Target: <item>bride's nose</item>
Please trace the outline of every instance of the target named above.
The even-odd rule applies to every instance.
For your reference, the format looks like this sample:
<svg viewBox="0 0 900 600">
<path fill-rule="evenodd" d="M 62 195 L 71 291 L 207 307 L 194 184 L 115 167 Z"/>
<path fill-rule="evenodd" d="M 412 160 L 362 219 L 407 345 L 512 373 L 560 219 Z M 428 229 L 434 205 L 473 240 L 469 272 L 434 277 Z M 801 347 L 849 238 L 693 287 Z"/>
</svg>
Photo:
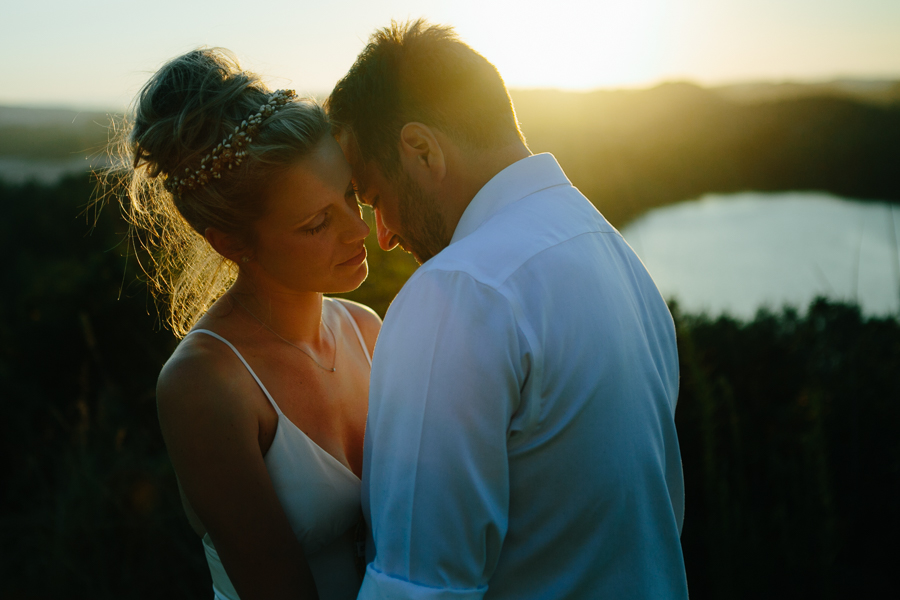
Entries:
<svg viewBox="0 0 900 600">
<path fill-rule="evenodd" d="M 355 242 L 368 236 L 370 230 L 369 226 L 362 217 L 362 214 L 359 205 L 354 201 L 352 204 L 348 203 L 347 211 L 341 211 L 344 215 L 343 220 L 345 223 L 341 237 L 342 241 Z"/>
</svg>

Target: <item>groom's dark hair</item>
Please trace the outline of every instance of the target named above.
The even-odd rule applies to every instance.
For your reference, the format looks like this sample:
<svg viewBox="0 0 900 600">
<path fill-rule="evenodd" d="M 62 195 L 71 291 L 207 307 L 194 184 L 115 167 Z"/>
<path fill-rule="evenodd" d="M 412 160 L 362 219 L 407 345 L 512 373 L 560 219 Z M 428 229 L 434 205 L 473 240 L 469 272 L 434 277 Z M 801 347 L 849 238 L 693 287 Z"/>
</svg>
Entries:
<svg viewBox="0 0 900 600">
<path fill-rule="evenodd" d="M 451 26 L 434 25 L 421 19 L 403 24 L 392 22 L 390 27 L 376 31 L 348 73 L 337 84 L 325 104 L 336 134 L 346 129 L 355 136 L 361 158 L 367 162 L 374 159 L 386 176 L 396 174 L 399 169 L 399 133 L 407 122 L 420 122 L 440 131 L 462 146 L 477 149 L 500 148 L 519 140 L 524 142 L 507 89 L 497 69 L 486 59 L 460 40 Z"/>
</svg>

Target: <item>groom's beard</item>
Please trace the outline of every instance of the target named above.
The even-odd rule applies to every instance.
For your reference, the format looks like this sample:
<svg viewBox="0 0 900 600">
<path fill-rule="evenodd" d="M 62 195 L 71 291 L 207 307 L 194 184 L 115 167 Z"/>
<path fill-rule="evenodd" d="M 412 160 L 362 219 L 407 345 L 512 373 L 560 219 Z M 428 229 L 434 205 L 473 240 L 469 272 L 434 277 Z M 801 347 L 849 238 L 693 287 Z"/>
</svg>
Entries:
<svg viewBox="0 0 900 600">
<path fill-rule="evenodd" d="M 403 249 L 412 254 L 420 265 L 444 249 L 449 244 L 451 237 L 442 214 L 438 209 L 436 197 L 427 194 L 405 172 L 401 172 L 397 187 L 400 222 L 403 229 L 400 245 Z"/>
</svg>

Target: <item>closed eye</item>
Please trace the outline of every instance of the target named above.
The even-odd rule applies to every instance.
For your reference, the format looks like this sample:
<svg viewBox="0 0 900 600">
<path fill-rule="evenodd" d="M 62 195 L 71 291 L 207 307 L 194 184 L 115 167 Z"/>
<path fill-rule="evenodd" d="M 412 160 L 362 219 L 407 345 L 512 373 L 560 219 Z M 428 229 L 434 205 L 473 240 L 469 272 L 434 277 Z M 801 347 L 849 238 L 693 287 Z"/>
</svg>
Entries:
<svg viewBox="0 0 900 600">
<path fill-rule="evenodd" d="M 328 227 L 331 221 L 331 216 L 330 212 L 328 212 L 323 214 L 322 218 L 317 220 L 317 224 L 302 229 L 302 232 L 309 235 L 314 235 L 323 231 Z"/>
</svg>

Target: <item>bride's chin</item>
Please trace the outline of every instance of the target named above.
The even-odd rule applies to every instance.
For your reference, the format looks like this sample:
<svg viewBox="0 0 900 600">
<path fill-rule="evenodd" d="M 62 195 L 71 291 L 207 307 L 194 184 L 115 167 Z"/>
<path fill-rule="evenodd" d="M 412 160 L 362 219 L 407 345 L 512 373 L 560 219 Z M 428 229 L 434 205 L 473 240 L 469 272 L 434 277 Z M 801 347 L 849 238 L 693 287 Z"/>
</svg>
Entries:
<svg viewBox="0 0 900 600">
<path fill-rule="evenodd" d="M 337 288 L 326 293 L 349 293 L 359 288 L 368 276 L 368 267 L 367 262 L 363 262 L 359 267 L 352 277 L 348 277 L 346 282 L 344 285 L 336 286 Z"/>
</svg>

